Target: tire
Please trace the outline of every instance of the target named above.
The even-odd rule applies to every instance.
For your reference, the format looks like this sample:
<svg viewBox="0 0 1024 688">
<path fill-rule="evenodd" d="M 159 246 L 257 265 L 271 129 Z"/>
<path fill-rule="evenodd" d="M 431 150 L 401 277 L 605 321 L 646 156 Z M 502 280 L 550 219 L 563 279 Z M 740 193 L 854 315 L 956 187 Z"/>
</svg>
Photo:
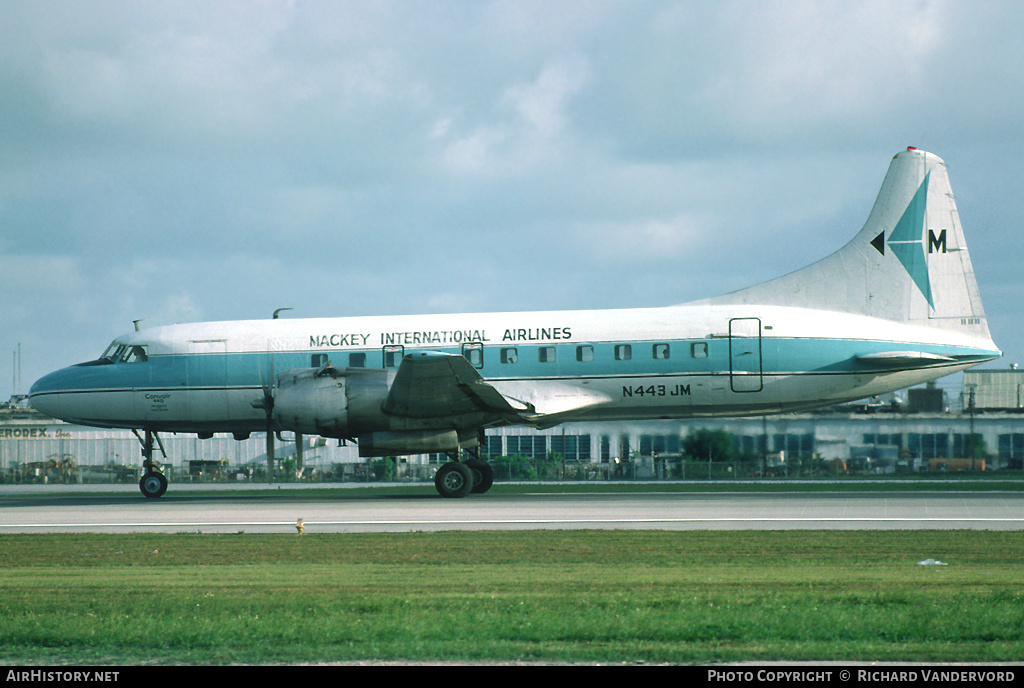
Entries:
<svg viewBox="0 0 1024 688">
<path fill-rule="evenodd" d="M 165 476 L 158 472 L 150 472 L 145 474 L 142 478 L 139 483 L 140 490 L 145 497 L 150 498 L 160 498 L 166 491 L 168 486 L 168 482 Z"/>
<path fill-rule="evenodd" d="M 435 486 L 440 496 L 448 498 L 463 498 L 472 492 L 474 484 L 474 478 L 473 473 L 468 466 L 462 463 L 453 461 L 445 464 L 438 470 L 435 476 Z"/>
<path fill-rule="evenodd" d="M 487 462 L 479 459 L 473 459 L 465 463 L 473 472 L 473 484 L 472 493 L 478 494 L 482 494 L 488 491 L 491 487 L 493 483 L 493 470 Z"/>
</svg>

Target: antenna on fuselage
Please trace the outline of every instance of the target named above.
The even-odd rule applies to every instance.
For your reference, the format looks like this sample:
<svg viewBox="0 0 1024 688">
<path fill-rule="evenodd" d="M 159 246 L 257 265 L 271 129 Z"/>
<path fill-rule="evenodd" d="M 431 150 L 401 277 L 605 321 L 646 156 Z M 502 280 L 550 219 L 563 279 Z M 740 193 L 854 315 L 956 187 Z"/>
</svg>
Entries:
<svg viewBox="0 0 1024 688">
<path fill-rule="evenodd" d="M 274 311 L 273 315 L 273 319 L 279 319 L 279 315 L 282 311 L 293 310 L 293 308 L 287 307 L 285 308 L 279 308 Z"/>
<path fill-rule="evenodd" d="M 140 323 L 144 321 L 146 319 L 138 319 L 133 321 L 135 331 L 139 331 L 141 330 Z"/>
</svg>

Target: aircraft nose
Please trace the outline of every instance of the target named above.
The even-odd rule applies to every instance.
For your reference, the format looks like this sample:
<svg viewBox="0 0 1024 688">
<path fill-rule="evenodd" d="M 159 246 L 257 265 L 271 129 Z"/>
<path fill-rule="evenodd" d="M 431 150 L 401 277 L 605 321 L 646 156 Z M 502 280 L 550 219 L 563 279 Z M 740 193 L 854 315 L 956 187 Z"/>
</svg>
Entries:
<svg viewBox="0 0 1024 688">
<path fill-rule="evenodd" d="M 61 370 L 42 377 L 31 386 L 28 397 L 29 403 L 35 410 L 53 418 L 61 418 L 60 406 Z"/>
</svg>

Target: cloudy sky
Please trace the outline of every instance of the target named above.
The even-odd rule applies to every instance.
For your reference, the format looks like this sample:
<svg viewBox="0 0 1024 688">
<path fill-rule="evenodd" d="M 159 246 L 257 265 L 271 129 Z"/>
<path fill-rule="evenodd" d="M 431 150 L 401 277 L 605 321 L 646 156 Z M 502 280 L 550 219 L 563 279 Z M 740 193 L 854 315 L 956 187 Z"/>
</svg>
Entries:
<svg viewBox="0 0 1024 688">
<path fill-rule="evenodd" d="M 1024 362 L 1020 217 L 1024 214 L 1024 6 L 1012 1 L 753 2 L 569 1 L 88 1 L 6 0 L 0 4 L 0 343 L 0 400 L 16 390 L 14 351 L 22 347 L 20 392 L 49 370 L 96 357 L 138 318 L 151 325 L 198 320 L 263 318 L 285 306 L 289 317 L 670 305 L 722 293 L 788 272 L 838 249 L 863 225 L 892 156 L 910 144 L 935 153 L 946 161 L 995 340 L 1007 355 L 998 363 Z"/>
</svg>

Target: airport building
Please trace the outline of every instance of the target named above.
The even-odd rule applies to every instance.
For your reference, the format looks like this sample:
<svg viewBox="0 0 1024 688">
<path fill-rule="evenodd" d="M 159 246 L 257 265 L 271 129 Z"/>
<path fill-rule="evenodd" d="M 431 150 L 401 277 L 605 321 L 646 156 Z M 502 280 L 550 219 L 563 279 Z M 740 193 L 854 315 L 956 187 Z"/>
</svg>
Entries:
<svg viewBox="0 0 1024 688">
<path fill-rule="evenodd" d="M 512 426 L 488 431 L 482 452 L 495 466 L 496 479 L 517 477 L 500 469 L 504 456 L 548 468 L 534 477 L 597 479 L 624 478 L 640 479 L 819 475 L 824 472 L 877 473 L 1024 468 L 1024 370 L 993 369 L 964 372 L 961 391 L 951 393 L 935 386 L 910 389 L 900 396 L 809 413 L 747 418 L 670 420 L 624 423 L 572 423 L 541 431 Z M 14 400 L 0 409 L 0 483 L 94 483 L 135 481 L 141 476 L 141 440 L 130 431 L 80 427 L 45 417 Z M 276 479 L 363 481 L 393 478 L 426 479 L 448 458 L 440 454 L 399 457 L 393 462 L 361 459 L 354 444 L 319 438 L 296 438 L 288 432 L 275 439 Z M 194 435 L 161 435 L 162 450 L 154 455 L 172 481 L 228 481 L 267 480 L 267 442 L 263 433 L 238 442 L 227 434 L 203 440 Z M 684 456 L 687 437 L 698 430 L 725 431 L 733 446 L 727 461 L 715 456 Z"/>
</svg>

